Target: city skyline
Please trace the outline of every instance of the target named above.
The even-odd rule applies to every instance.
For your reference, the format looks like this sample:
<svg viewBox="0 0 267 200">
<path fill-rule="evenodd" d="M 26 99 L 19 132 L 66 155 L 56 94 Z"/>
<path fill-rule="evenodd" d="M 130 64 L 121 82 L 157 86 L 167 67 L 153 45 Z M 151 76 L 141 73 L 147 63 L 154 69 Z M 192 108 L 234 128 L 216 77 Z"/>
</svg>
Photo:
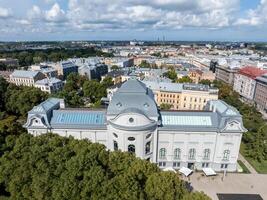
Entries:
<svg viewBox="0 0 267 200">
<path fill-rule="evenodd" d="M 230 41 L 267 41 L 267 18 L 265 14 L 267 11 L 267 0 L 258 0 L 254 1 L 244 0 L 202 0 L 198 1 L 192 0 L 188 1 L 182 0 L 150 0 L 145 2 L 138 0 L 126 0 L 128 1 L 116 0 L 107 2 L 95 0 L 39 0 L 35 1 L 31 0 L 25 0 L 21 6 L 19 1 L 15 0 L 10 1 L 2 0 L 0 3 L 0 19 L 2 23 L 0 41 L 21 41 L 81 40 L 149 40 L 153 41 L 165 39 L 167 41 Z"/>
</svg>

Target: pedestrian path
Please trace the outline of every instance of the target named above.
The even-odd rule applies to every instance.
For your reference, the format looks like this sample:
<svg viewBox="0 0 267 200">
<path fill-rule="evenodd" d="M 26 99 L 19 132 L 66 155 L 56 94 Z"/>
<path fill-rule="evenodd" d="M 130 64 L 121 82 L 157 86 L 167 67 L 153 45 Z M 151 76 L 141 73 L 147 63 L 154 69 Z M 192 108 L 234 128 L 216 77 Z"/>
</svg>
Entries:
<svg viewBox="0 0 267 200">
<path fill-rule="evenodd" d="M 240 154 L 239 155 L 238 159 L 242 161 L 246 167 L 247 167 L 251 174 L 258 174 L 258 173 L 250 163 Z"/>
</svg>

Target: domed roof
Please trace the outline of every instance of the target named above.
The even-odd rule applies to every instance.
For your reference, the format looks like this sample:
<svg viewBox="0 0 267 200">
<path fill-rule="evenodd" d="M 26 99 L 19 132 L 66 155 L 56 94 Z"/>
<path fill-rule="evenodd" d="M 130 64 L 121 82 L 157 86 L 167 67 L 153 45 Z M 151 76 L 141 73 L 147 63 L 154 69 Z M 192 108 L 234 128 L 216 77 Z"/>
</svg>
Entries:
<svg viewBox="0 0 267 200">
<path fill-rule="evenodd" d="M 130 109 L 140 110 L 143 113 L 148 117 L 156 117 L 159 115 L 157 105 L 155 101 L 154 100 L 153 92 L 145 86 L 146 85 L 138 80 L 127 80 L 121 87 L 117 92 L 115 92 L 109 105 L 107 110 L 107 114 L 110 115 L 117 115 Z"/>
</svg>

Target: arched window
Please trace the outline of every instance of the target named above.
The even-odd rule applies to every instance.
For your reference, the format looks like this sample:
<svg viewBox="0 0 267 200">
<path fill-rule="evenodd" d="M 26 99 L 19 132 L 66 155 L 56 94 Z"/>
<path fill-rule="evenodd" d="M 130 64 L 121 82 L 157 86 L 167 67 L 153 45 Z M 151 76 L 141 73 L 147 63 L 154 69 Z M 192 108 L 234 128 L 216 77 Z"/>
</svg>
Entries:
<svg viewBox="0 0 267 200">
<path fill-rule="evenodd" d="M 190 160 L 194 160 L 196 155 L 196 150 L 193 148 L 192 147 L 189 151 L 189 158 Z"/>
<path fill-rule="evenodd" d="M 118 145 L 117 141 L 114 140 L 113 143 L 114 147 L 114 151 L 117 151 L 118 149 Z"/>
<path fill-rule="evenodd" d="M 130 144 L 129 146 L 128 144 L 128 152 L 133 153 L 135 153 L 135 145 Z"/>
<path fill-rule="evenodd" d="M 152 134 L 151 133 L 147 135 L 146 134 L 146 139 L 150 138 Z"/>
<path fill-rule="evenodd" d="M 118 135 L 115 133 L 113 133 L 113 136 L 116 138 L 118 138 Z"/>
<path fill-rule="evenodd" d="M 180 148 L 175 148 L 174 151 L 174 159 L 180 159 L 181 155 L 181 151 Z"/>
<path fill-rule="evenodd" d="M 203 159 L 205 160 L 209 160 L 210 158 L 210 149 L 204 149 L 204 154 Z"/>
<path fill-rule="evenodd" d="M 161 148 L 159 152 L 159 158 L 162 159 L 166 158 L 166 148 Z"/>
<path fill-rule="evenodd" d="M 224 161 L 228 161 L 230 156 L 230 150 L 224 150 L 223 155 L 223 159 Z"/>
<path fill-rule="evenodd" d="M 151 144 L 150 140 L 148 143 L 147 141 L 145 148 L 145 152 L 146 154 L 150 153 Z"/>
</svg>

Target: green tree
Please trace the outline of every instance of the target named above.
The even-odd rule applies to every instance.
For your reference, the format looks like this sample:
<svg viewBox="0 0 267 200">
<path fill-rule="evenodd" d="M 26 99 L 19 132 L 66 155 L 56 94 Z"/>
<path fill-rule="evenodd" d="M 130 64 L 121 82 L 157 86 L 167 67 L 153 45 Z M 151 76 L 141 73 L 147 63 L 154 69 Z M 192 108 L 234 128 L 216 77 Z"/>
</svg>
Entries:
<svg viewBox="0 0 267 200">
<path fill-rule="evenodd" d="M 172 80 L 172 82 L 176 82 L 177 78 L 177 74 L 174 68 L 171 69 L 163 74 L 163 76 L 168 78 Z"/>
<path fill-rule="evenodd" d="M 102 87 L 100 83 L 94 80 L 88 80 L 90 81 L 86 81 L 83 85 L 83 88 L 84 96 L 90 98 L 91 102 L 94 103 L 99 100 L 100 100 L 101 97 L 106 96 L 105 94 L 106 92 L 104 88 Z"/>
<path fill-rule="evenodd" d="M 40 89 L 31 87 L 18 87 L 14 85 L 9 85 L 7 89 L 5 102 L 6 100 L 6 104 L 5 106 L 7 111 L 13 114 L 17 114 L 19 115 L 26 116 L 27 112 L 33 108 L 34 106 L 39 104 L 45 100 L 48 97 L 46 93 L 42 92 Z"/>
<path fill-rule="evenodd" d="M 5 96 L 8 86 L 8 84 L 4 78 L 0 77 L 0 112 L 3 111 L 4 111 L 5 101 Z"/>
<path fill-rule="evenodd" d="M 147 195 L 148 199 L 160 200 L 165 199 L 165 200 L 180 199 L 186 194 L 186 192 L 184 184 L 178 177 L 175 173 L 171 172 L 161 172 L 159 173 L 155 173 L 148 177 L 145 187 L 145 191 Z"/>
<path fill-rule="evenodd" d="M 211 85 L 211 81 L 207 79 L 202 79 L 204 80 L 200 80 L 199 83 L 200 84 L 207 85 Z"/>
<path fill-rule="evenodd" d="M 93 143 L 87 140 L 76 140 L 71 137 L 67 138 L 51 134 L 47 134 L 35 137 L 29 134 L 21 134 L 16 140 L 10 136 L 5 140 L 8 147 L 5 152 L 0 158 L 0 184 L 5 192 L 10 195 L 10 199 L 40 199 L 48 200 L 53 199 L 57 200 L 66 199 L 72 200 L 83 199 L 93 200 L 104 199 L 110 200 L 117 199 L 131 199 L 135 200 L 146 199 L 180 199 L 192 197 L 195 199 L 205 200 L 209 200 L 208 196 L 198 194 L 193 195 L 186 190 L 184 182 L 173 172 L 161 172 L 159 168 L 154 164 L 136 157 L 126 152 L 117 151 L 113 152 L 107 151 L 104 145 Z"/>
<path fill-rule="evenodd" d="M 145 60 L 142 60 L 139 66 L 139 67 L 144 68 L 150 68 L 151 66 L 149 62 Z"/>
<path fill-rule="evenodd" d="M 114 70 L 119 70 L 119 67 L 116 65 L 112 65 L 111 68 L 112 72 Z"/>
<path fill-rule="evenodd" d="M 190 77 L 186 76 L 183 77 L 178 79 L 177 82 L 180 83 L 192 83 L 193 82 L 191 78 L 190 80 Z"/>
<path fill-rule="evenodd" d="M 170 110 L 172 106 L 171 104 L 163 103 L 161 105 L 160 103 L 160 108 L 163 110 Z"/>
</svg>

